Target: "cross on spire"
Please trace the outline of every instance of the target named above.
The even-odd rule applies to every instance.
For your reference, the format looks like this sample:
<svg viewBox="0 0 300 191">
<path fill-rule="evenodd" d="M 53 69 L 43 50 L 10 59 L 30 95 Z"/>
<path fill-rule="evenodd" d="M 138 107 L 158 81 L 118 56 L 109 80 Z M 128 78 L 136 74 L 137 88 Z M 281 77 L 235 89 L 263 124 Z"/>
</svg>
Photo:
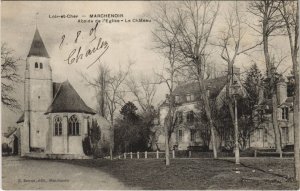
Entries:
<svg viewBox="0 0 300 191">
<path fill-rule="evenodd" d="M 39 12 L 36 12 L 35 18 L 36 22 L 36 27 L 37 29 L 38 20 L 38 16 Z"/>
</svg>

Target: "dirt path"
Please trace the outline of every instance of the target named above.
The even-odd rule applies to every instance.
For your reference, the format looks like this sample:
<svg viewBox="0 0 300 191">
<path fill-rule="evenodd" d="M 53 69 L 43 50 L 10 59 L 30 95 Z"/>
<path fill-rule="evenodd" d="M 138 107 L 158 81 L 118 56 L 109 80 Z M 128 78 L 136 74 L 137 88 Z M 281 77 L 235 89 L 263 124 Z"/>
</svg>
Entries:
<svg viewBox="0 0 300 191">
<path fill-rule="evenodd" d="M 46 160 L 32 160 L 15 157 L 2 157 L 2 189 L 6 190 L 9 189 L 20 189 L 24 190 L 35 189 L 48 189 L 46 190 L 58 189 L 62 190 L 67 189 L 77 190 L 81 189 L 90 190 L 105 190 L 136 189 L 140 188 L 129 188 L 127 187 L 117 179 L 106 173 L 96 169 L 52 161 Z"/>
</svg>

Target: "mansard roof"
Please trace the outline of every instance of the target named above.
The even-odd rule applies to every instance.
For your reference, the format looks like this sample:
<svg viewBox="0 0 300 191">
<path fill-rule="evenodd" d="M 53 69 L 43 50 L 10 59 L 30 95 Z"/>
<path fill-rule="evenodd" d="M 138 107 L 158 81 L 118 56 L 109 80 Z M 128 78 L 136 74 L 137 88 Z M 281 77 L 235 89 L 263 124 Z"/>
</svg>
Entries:
<svg viewBox="0 0 300 191">
<path fill-rule="evenodd" d="M 212 79 L 205 80 L 204 83 L 208 91 L 209 90 L 210 92 L 210 98 L 214 98 L 218 96 L 218 95 L 222 89 L 226 84 L 227 80 L 227 76 L 221 76 L 223 77 L 219 77 Z M 199 90 L 199 86 L 198 82 L 191 82 L 189 83 L 183 84 L 176 87 L 174 91 L 174 94 L 177 95 L 196 94 L 198 94 Z"/>
<path fill-rule="evenodd" d="M 202 99 L 199 97 L 201 97 L 199 93 L 199 86 L 198 82 L 190 82 L 188 83 L 182 84 L 177 86 L 173 92 L 173 94 L 178 96 L 180 97 L 179 101 L 180 100 L 177 104 L 187 103 L 186 96 L 188 94 L 193 94 L 195 99 L 193 100 L 198 100 Z M 210 99 L 214 99 L 220 94 L 222 90 L 225 86 L 227 82 L 227 76 L 222 76 L 212 79 L 208 79 L 204 81 L 204 83 L 206 87 L 207 90 L 209 90 L 209 97 Z M 168 105 L 168 104 L 165 99 L 160 105 L 160 107 L 163 107 Z"/>
<path fill-rule="evenodd" d="M 95 114 L 96 112 L 85 104 L 85 103 L 73 87 L 69 82 L 70 81 L 66 81 L 62 83 L 54 83 L 53 86 L 53 92 L 56 92 L 51 105 L 50 105 L 45 114 L 52 113 L 59 113 L 63 112 L 64 113 L 68 112 L 81 113 Z M 59 84 L 59 88 L 57 90 L 57 88 Z"/>
<path fill-rule="evenodd" d="M 42 39 L 38 30 L 37 28 L 34 35 L 34 36 L 29 53 L 28 52 L 28 57 L 33 56 L 45 57 L 49 58 L 49 56 Z"/>
</svg>

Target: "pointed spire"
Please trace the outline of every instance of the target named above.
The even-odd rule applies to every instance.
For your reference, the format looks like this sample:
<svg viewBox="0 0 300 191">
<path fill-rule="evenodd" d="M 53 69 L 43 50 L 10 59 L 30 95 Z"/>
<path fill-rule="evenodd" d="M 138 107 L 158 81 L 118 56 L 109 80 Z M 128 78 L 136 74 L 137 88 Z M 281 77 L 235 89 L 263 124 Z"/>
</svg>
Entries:
<svg viewBox="0 0 300 191">
<path fill-rule="evenodd" d="M 39 33 L 38 29 L 37 27 L 35 33 L 31 46 L 28 56 L 28 57 L 33 56 L 45 57 L 49 58 L 49 56 L 42 39 Z"/>
</svg>

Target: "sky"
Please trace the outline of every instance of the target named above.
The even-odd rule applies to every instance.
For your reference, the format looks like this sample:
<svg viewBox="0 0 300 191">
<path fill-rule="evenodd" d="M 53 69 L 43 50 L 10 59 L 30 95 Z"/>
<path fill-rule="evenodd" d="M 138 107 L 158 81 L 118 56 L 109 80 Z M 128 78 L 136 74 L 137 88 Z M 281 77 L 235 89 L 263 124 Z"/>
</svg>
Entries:
<svg viewBox="0 0 300 191">
<path fill-rule="evenodd" d="M 112 70 L 117 70 L 120 65 L 124 70 L 128 65 L 129 61 L 134 61 L 132 68 L 133 75 L 140 76 L 153 76 L 155 71 L 161 71 L 166 60 L 159 54 L 152 49 L 154 45 L 153 42 L 152 31 L 154 27 L 154 22 L 140 22 L 102 23 L 98 24 L 96 32 L 96 40 L 92 41 L 92 36 L 89 35 L 91 29 L 95 27 L 95 23 L 78 23 L 78 18 L 53 18 L 54 15 L 76 15 L 82 19 L 88 19 L 90 14 L 123 14 L 123 19 L 147 19 L 147 15 L 152 13 L 153 5 L 157 2 L 141 1 L 93 1 L 89 2 L 71 1 L 62 2 L 50 1 L 43 2 L 37 1 L 15 1 L 4 1 L 1 7 L 1 41 L 7 43 L 8 47 L 14 50 L 14 56 L 24 59 L 19 64 L 20 75 L 24 77 L 25 61 L 30 48 L 34 33 L 37 27 L 43 40 L 51 59 L 50 63 L 52 68 L 53 81 L 58 82 L 69 80 L 72 85 L 83 99 L 90 107 L 95 108 L 96 99 L 93 88 L 87 86 L 86 82 L 82 79 L 82 74 L 86 75 L 89 79 L 96 76 L 98 67 L 100 62 L 104 63 L 109 66 Z M 81 45 L 83 54 L 87 49 L 95 47 L 100 38 L 108 43 L 109 47 L 105 53 L 101 56 L 100 61 L 88 68 L 87 67 L 97 59 L 99 54 L 102 50 L 94 54 L 80 60 L 76 63 L 68 64 L 67 60 L 73 49 L 78 50 Z M 243 72 L 249 68 L 252 59 L 258 62 L 260 68 L 264 71 L 263 58 L 261 53 L 256 53 L 252 58 L 243 55 L 238 58 L 236 64 Z M 13 126 L 22 112 L 13 112 L 2 106 L 2 130 L 8 126 Z M 221 30 L 224 25 L 224 16 L 233 2 L 225 1 L 220 3 L 220 9 L 214 29 L 215 32 L 213 38 L 216 38 L 218 30 Z M 283 38 L 271 43 L 275 47 L 281 47 L 280 54 L 287 54 L 288 46 Z M 167 91 L 165 85 L 159 86 L 155 100 L 156 104 L 163 100 Z M 23 83 L 16 88 L 16 97 L 23 107 L 24 92 Z M 215 56 L 216 68 L 224 68 L 226 65 L 220 58 L 217 50 Z M 249 33 L 245 42 L 246 46 L 257 40 L 257 36 L 253 35 Z M 240 1 L 242 8 L 246 6 L 246 2 Z M 75 44 L 75 40 L 79 31 L 81 32 Z M 60 46 L 63 36 L 64 38 L 62 45 Z M 283 68 L 290 64 L 286 63 Z"/>
</svg>

